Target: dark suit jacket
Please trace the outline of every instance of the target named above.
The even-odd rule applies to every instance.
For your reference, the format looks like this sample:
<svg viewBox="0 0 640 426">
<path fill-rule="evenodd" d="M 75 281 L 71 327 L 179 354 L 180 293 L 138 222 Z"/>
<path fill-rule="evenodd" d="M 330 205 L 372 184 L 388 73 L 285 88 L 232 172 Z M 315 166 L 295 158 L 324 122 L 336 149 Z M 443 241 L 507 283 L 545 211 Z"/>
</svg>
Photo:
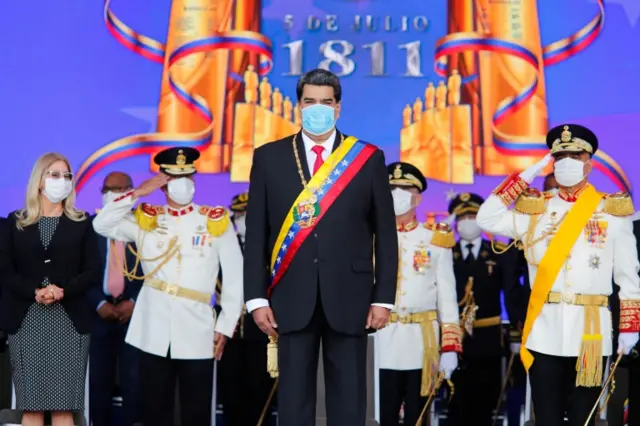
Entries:
<svg viewBox="0 0 640 426">
<path fill-rule="evenodd" d="M 49 277 L 50 282 L 64 289 L 64 297 L 60 302 L 70 317 L 79 333 L 85 334 L 90 332 L 92 323 L 91 310 L 86 300 L 86 292 L 100 280 L 101 275 L 99 254 L 95 232 L 89 219 L 77 222 L 62 216 L 48 248 L 43 248 L 37 223 L 21 230 L 17 230 L 15 214 L 11 214 L 2 228 L 3 234 L 0 238 L 0 284 L 3 288 L 3 294 L 0 300 L 0 326 L 9 333 L 15 333 L 19 328 L 29 308 L 35 301 L 35 290 L 41 287 L 44 277 Z"/>
<path fill-rule="evenodd" d="M 293 259 L 287 271 L 271 294 L 271 305 L 281 333 L 299 330 L 305 327 L 311 319 L 320 295 L 321 303 L 327 321 L 334 330 L 347 334 L 358 335 L 365 333 L 366 317 L 371 303 L 395 303 L 398 256 L 398 244 L 393 205 L 383 151 L 377 150 L 362 167 L 318 223 Z M 247 230 L 244 263 L 244 283 L 245 299 L 266 298 L 270 279 L 268 270 L 272 250 L 281 227 L 302 187 L 292 145 L 294 135 L 265 145 L 255 150 L 250 178 L 249 201 L 247 212 Z M 296 138 L 299 157 L 306 180 L 310 179 L 304 146 L 301 135 Z M 338 131 L 334 149 L 339 145 L 342 136 Z M 373 262 L 375 252 L 375 272 Z"/>
<path fill-rule="evenodd" d="M 101 262 L 101 280 L 91 287 L 87 293 L 87 295 L 90 305 L 93 309 L 97 309 L 97 306 L 103 301 L 113 301 L 104 292 L 104 275 L 108 261 L 107 256 L 107 249 L 108 239 L 100 235 L 97 235 L 97 246 L 99 251 Z M 115 302 L 122 300 L 135 300 L 142 286 L 142 282 L 138 280 L 131 280 L 125 277 L 125 287 L 122 295 L 119 296 Z M 127 248 L 125 248 L 126 263 L 128 268 L 131 268 L 135 265 L 136 259 L 135 255 Z M 141 269 L 139 265 L 134 275 L 140 276 Z M 95 216 L 92 216 L 91 219 L 92 221 Z"/>
<path fill-rule="evenodd" d="M 473 291 L 475 302 L 478 307 L 476 314 L 476 319 L 480 319 L 500 316 L 502 311 L 501 298 L 501 291 L 507 292 L 514 284 L 518 277 L 513 275 L 511 270 L 507 266 L 515 261 L 515 253 L 513 248 L 504 253 L 499 255 L 493 252 L 490 241 L 482 240 L 478 258 L 474 262 L 466 263 L 463 257 L 459 241 L 453 249 L 454 261 L 454 271 L 456 278 L 457 293 L 459 303 L 463 298 L 469 277 L 474 277 Z M 466 336 L 463 345 L 463 352 L 465 356 L 502 356 L 503 352 L 502 341 L 502 326 L 492 326 L 491 327 L 475 328 L 471 337 Z"/>
</svg>

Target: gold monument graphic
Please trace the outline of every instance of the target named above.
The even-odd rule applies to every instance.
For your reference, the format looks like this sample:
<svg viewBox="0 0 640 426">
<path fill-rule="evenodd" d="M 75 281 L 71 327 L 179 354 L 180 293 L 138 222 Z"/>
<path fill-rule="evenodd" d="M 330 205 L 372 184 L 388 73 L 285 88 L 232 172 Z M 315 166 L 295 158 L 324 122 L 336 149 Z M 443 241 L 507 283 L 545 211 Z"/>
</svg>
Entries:
<svg viewBox="0 0 640 426">
<path fill-rule="evenodd" d="M 272 86 L 267 77 L 263 77 L 261 82 L 254 68 L 250 64 L 244 74 L 244 103 L 236 103 L 235 108 L 234 135 L 231 156 L 230 181 L 235 182 L 248 182 L 252 162 L 253 150 L 267 142 L 277 140 L 298 132 L 301 126 L 301 119 L 299 109 L 288 96 L 284 96 L 278 88 Z"/>
<path fill-rule="evenodd" d="M 471 110 L 470 105 L 461 105 L 461 78 L 458 71 L 454 69 L 447 81 L 439 81 L 437 86 L 431 82 L 426 87 L 423 98 L 418 97 L 412 105 L 406 105 L 402 113 L 403 121 L 400 140 L 400 160 L 411 163 L 421 170 L 426 177 L 452 183 L 464 184 L 473 183 L 474 170 L 473 161 Z"/>
</svg>

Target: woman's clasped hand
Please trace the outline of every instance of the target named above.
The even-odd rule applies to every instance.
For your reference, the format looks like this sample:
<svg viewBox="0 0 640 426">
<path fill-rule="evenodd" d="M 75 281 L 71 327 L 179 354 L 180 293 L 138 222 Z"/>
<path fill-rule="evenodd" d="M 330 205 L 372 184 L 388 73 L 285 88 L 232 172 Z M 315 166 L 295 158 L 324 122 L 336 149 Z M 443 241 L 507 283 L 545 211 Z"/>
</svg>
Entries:
<svg viewBox="0 0 640 426">
<path fill-rule="evenodd" d="M 37 303 L 47 305 L 60 301 L 64 296 L 64 290 L 56 285 L 51 284 L 43 288 L 35 290 L 35 299 Z"/>
</svg>

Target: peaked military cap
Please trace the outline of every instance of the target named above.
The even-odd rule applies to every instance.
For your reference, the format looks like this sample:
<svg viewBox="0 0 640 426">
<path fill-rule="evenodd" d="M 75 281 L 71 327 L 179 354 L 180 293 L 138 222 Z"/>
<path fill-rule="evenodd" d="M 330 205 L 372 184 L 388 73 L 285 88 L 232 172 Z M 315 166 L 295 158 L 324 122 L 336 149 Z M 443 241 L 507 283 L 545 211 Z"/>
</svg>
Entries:
<svg viewBox="0 0 640 426">
<path fill-rule="evenodd" d="M 246 212 L 248 201 L 248 193 L 244 192 L 233 197 L 231 205 L 230 210 L 237 213 L 242 213 Z"/>
<path fill-rule="evenodd" d="M 200 156 L 200 152 L 196 149 L 188 147 L 176 147 L 172 148 L 166 149 L 156 154 L 154 158 L 154 163 L 160 167 L 161 172 L 171 176 L 181 177 L 191 175 L 196 173 L 195 162 Z"/>
<path fill-rule="evenodd" d="M 454 199 L 451 200 L 448 209 L 449 214 L 454 214 L 458 217 L 468 214 L 477 214 L 478 211 L 481 205 L 484 201 L 482 197 L 476 194 L 467 192 L 463 192 L 456 195 Z"/>
<path fill-rule="evenodd" d="M 573 124 L 567 124 L 554 127 L 548 133 L 546 139 L 546 143 L 550 150 L 551 154 L 566 152 L 586 152 L 592 155 L 597 151 L 598 145 L 598 141 L 596 135 L 590 130 L 584 126 Z"/>
<path fill-rule="evenodd" d="M 389 183 L 391 186 L 408 187 L 413 187 L 417 189 L 421 192 L 424 192 L 427 188 L 427 183 L 425 178 L 418 168 L 408 163 L 402 162 L 395 162 L 388 165 L 387 168 L 389 175 Z"/>
</svg>

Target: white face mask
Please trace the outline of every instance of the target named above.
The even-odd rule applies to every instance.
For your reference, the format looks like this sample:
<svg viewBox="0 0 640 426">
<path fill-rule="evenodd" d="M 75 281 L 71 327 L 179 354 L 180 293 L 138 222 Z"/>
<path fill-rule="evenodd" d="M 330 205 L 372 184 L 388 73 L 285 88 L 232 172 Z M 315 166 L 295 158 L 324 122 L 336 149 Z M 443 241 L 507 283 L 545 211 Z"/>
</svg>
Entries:
<svg viewBox="0 0 640 426">
<path fill-rule="evenodd" d="M 395 188 L 392 193 L 395 215 L 400 216 L 410 211 L 413 206 L 412 203 L 412 194 L 408 191 L 399 188 Z"/>
<path fill-rule="evenodd" d="M 60 179 L 46 178 L 43 193 L 52 203 L 58 203 L 62 201 L 68 197 L 72 190 L 73 186 L 71 181 L 66 179 Z"/>
<path fill-rule="evenodd" d="M 193 198 L 195 191 L 195 184 L 191 179 L 187 178 L 180 178 L 171 180 L 168 184 L 168 195 L 171 200 L 180 205 L 185 205 L 190 204 Z"/>
<path fill-rule="evenodd" d="M 460 219 L 457 223 L 457 231 L 461 238 L 467 241 L 472 241 L 480 236 L 483 230 L 478 226 L 476 219 Z"/>
<path fill-rule="evenodd" d="M 113 191 L 107 191 L 106 193 L 102 194 L 102 198 L 103 206 L 107 205 L 119 196 L 122 194 L 111 192 Z"/>
<path fill-rule="evenodd" d="M 235 216 L 234 221 L 236 228 L 237 233 L 243 240 L 246 234 L 246 223 L 245 219 L 246 219 L 245 215 L 241 215 L 243 216 L 236 217 Z"/>
<path fill-rule="evenodd" d="M 554 163 L 554 176 L 559 185 L 566 187 L 574 186 L 584 179 L 584 164 L 582 161 L 571 158 L 564 158 Z"/>
</svg>

